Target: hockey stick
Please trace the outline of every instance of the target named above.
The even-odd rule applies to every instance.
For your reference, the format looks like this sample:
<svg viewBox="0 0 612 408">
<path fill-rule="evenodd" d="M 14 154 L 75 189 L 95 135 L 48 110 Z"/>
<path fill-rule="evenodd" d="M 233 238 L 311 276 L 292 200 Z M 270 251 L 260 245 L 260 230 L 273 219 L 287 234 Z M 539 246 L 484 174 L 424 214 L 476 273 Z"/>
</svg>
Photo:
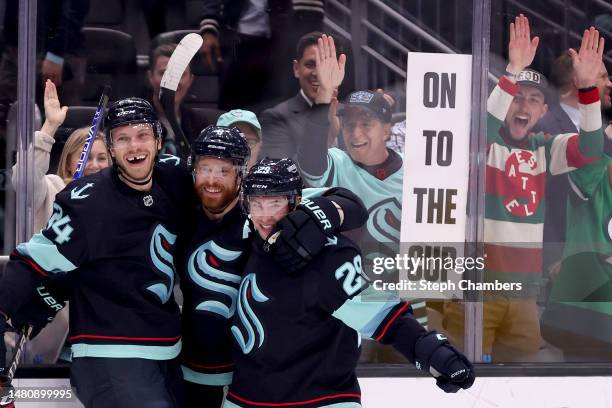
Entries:
<svg viewBox="0 0 612 408">
<path fill-rule="evenodd" d="M 83 176 L 92 146 L 104 116 L 104 112 L 107 106 L 111 89 L 110 85 L 105 85 L 98 105 L 95 113 L 82 151 L 79 158 L 73 179 L 78 179 Z"/>
<path fill-rule="evenodd" d="M 190 151 L 190 144 L 178 122 L 175 112 L 175 95 L 181 78 L 185 70 L 194 56 L 201 47 L 203 40 L 201 36 L 195 33 L 189 33 L 179 43 L 170 58 L 160 84 L 160 102 L 172 129 L 176 140 L 180 146 L 182 159 L 189 157 Z"/>
<path fill-rule="evenodd" d="M 104 116 L 104 112 L 107 106 L 111 89 L 110 85 L 105 85 L 98 105 L 96 110 L 86 139 L 78 161 L 73 179 L 78 179 L 83 176 L 92 147 Z M 11 383 L 27 341 L 32 330 L 31 325 L 25 325 L 20 333 L 20 339 L 7 369 L 3 370 L 0 376 L 0 390 L 11 388 Z M 12 407 L 14 400 L 5 396 L 0 396 L 0 407 Z M 4 341 L 3 337 L 0 341 Z"/>
<path fill-rule="evenodd" d="M 0 389 L 3 391 L 0 395 L 0 407 L 5 408 L 14 408 L 14 403 L 15 399 L 11 393 L 12 385 L 12 381 L 27 340 L 32 329 L 30 326 L 26 326 L 23 330 L 15 352 L 8 367 L 0 373 Z M 1 395 L 6 392 L 10 393 L 7 395 Z M 4 341 L 3 337 L 0 341 Z"/>
</svg>

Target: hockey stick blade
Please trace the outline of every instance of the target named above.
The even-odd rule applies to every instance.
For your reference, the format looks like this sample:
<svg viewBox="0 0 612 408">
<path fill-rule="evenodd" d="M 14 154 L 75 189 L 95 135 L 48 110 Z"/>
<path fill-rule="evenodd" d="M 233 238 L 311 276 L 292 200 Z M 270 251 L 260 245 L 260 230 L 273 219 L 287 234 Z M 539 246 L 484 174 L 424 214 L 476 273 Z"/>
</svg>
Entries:
<svg viewBox="0 0 612 408">
<path fill-rule="evenodd" d="M 104 112 L 108 103 L 110 93 L 111 89 L 110 85 L 105 85 L 98 105 L 95 113 L 82 151 L 79 157 L 75 173 L 73 178 L 76 180 L 83 176 L 92 147 L 104 116 Z"/>
<path fill-rule="evenodd" d="M 201 36 L 195 33 L 189 33 L 179 43 L 170 58 L 160 84 L 160 102 L 175 135 L 175 139 L 179 144 L 184 158 L 188 157 L 190 147 L 189 143 L 180 126 L 176 117 L 174 99 L 181 77 L 194 56 L 202 46 L 203 40 Z"/>
</svg>

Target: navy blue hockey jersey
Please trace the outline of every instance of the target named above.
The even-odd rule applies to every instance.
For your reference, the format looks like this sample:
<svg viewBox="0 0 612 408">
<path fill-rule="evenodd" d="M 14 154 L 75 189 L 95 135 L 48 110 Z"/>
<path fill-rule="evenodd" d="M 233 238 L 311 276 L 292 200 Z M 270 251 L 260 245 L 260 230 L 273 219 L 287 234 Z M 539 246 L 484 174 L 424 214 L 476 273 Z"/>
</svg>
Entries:
<svg viewBox="0 0 612 408">
<path fill-rule="evenodd" d="M 228 385 L 231 381 L 234 367 L 231 354 L 232 336 L 230 330 L 232 317 L 236 310 L 238 290 L 242 277 L 245 263 L 251 248 L 252 233 L 245 215 L 238 204 L 219 221 L 211 221 L 200 208 L 197 212 L 195 226 L 186 247 L 185 265 L 180 266 L 183 273 L 181 286 L 184 294 L 183 313 L 183 339 L 182 368 L 185 380 L 198 384 L 211 385 Z M 304 197 L 310 198 L 324 195 L 342 205 L 346 209 L 344 227 L 349 229 L 354 225 L 359 225 L 366 216 L 365 210 L 356 196 L 351 200 L 351 193 L 342 189 L 332 189 L 320 188 L 303 190 Z"/>
<path fill-rule="evenodd" d="M 231 357 L 231 317 L 234 313 L 242 272 L 250 246 L 250 240 L 243 230 L 246 218 L 238 204 L 219 221 L 211 221 L 202 210 L 198 211 L 194 232 L 187 248 L 186 264 L 183 268 L 182 287 L 184 297 L 183 308 L 183 338 L 182 367 L 184 378 L 193 383 L 209 385 L 226 385 L 230 383 L 234 366 Z"/>
<path fill-rule="evenodd" d="M 360 250 L 353 242 L 341 235 L 329 239 L 323 252 L 300 274 L 290 275 L 280 269 L 262 248 L 262 239 L 256 238 L 245 269 L 245 274 L 239 289 L 237 309 L 233 319 L 235 373 L 224 407 L 267 407 L 282 406 L 308 408 L 332 406 L 360 407 L 361 395 L 355 371 L 359 355 L 360 334 L 384 343 L 391 343 L 410 360 L 414 362 L 414 344 L 426 331 L 412 316 L 410 306 L 390 295 L 384 301 L 379 294 L 375 301 L 367 298 L 371 288 L 362 274 Z"/>
<path fill-rule="evenodd" d="M 189 175 L 179 164 L 178 158 L 164 157 L 156 166 L 151 190 L 144 192 L 134 190 L 121 182 L 115 169 L 111 167 L 73 182 L 55 197 L 54 211 L 45 228 L 28 242 L 17 246 L 2 282 L 11 282 L 11 275 L 21 274 L 33 280 L 35 270 L 40 276 L 35 279 L 63 277 L 70 286 L 70 322 L 69 339 L 72 344 L 73 357 L 129 357 L 161 360 L 175 358 L 181 349 L 179 309 L 173 297 L 175 276 L 174 255 L 177 236 L 188 213 L 185 208 L 193 208 L 192 181 Z M 6 284 L 0 290 L 0 308 L 9 313 L 30 298 L 32 287 Z"/>
</svg>

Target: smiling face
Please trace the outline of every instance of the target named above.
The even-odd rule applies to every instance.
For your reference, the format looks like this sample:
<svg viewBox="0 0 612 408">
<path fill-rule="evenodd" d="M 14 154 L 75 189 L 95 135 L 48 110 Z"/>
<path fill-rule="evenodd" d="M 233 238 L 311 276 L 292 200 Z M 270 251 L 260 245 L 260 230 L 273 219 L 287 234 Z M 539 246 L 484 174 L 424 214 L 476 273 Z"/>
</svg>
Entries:
<svg viewBox="0 0 612 408">
<path fill-rule="evenodd" d="M 152 126 L 147 123 L 136 124 L 121 126 L 111 130 L 112 145 L 110 150 L 114 160 L 120 171 L 120 176 L 124 182 L 134 189 L 143 190 L 149 189 L 151 185 L 141 186 L 132 182 L 140 182 L 150 181 L 157 153 L 161 147 L 161 143 L 159 139 L 155 137 Z"/>
<path fill-rule="evenodd" d="M 511 104 L 506 116 L 505 122 L 511 136 L 514 141 L 520 141 L 524 139 L 539 120 L 544 116 L 548 109 L 544 95 L 540 90 L 534 87 L 521 85 Z"/>
<path fill-rule="evenodd" d="M 280 196 L 249 196 L 249 214 L 256 230 L 262 239 L 265 239 L 270 236 L 279 221 L 285 217 L 289 212 L 289 202 L 287 196 L 278 195 Z"/>
<path fill-rule="evenodd" d="M 194 166 L 194 170 L 195 180 L 194 187 L 204 209 L 214 213 L 225 210 L 232 201 L 237 201 L 238 195 L 238 191 L 240 184 L 236 166 L 231 160 L 205 156 L 198 157 Z"/>
<path fill-rule="evenodd" d="M 293 61 L 293 69 L 295 78 L 298 79 L 301 88 L 307 97 L 312 101 L 314 101 L 316 96 L 319 84 L 317 80 L 316 71 L 316 45 L 312 45 L 305 48 L 301 58 Z"/>
<path fill-rule="evenodd" d="M 386 143 L 390 136 L 390 124 L 384 123 L 375 115 L 366 109 L 356 108 L 346 108 L 341 121 L 343 138 L 348 152 L 351 157 L 355 162 L 370 166 L 383 163 L 388 158 L 388 153 Z"/>
<path fill-rule="evenodd" d="M 93 143 L 83 176 L 86 176 L 95 173 L 109 166 L 110 162 L 108 152 L 104 143 L 101 139 L 96 139 Z M 75 152 L 68 157 L 68 165 L 69 173 L 72 177 L 76 172 L 77 164 L 81 153 L 82 147 L 81 150 Z"/>
</svg>

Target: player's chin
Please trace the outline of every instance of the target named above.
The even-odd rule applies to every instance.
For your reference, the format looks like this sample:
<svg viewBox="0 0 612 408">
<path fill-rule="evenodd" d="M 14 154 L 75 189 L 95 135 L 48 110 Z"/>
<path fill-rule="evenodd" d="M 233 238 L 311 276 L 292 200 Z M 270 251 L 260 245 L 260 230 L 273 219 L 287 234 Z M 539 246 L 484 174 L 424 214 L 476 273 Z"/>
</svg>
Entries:
<svg viewBox="0 0 612 408">
<path fill-rule="evenodd" d="M 136 180 L 144 180 L 148 178 L 152 171 L 153 165 L 152 161 L 151 163 L 141 163 L 134 165 L 129 164 L 123 168 L 125 172 L 131 179 Z"/>
<path fill-rule="evenodd" d="M 255 226 L 257 231 L 262 239 L 266 239 L 272 232 L 274 228 L 274 226 L 273 225 L 264 227 L 262 224 L 256 223 L 255 222 Z"/>
</svg>

